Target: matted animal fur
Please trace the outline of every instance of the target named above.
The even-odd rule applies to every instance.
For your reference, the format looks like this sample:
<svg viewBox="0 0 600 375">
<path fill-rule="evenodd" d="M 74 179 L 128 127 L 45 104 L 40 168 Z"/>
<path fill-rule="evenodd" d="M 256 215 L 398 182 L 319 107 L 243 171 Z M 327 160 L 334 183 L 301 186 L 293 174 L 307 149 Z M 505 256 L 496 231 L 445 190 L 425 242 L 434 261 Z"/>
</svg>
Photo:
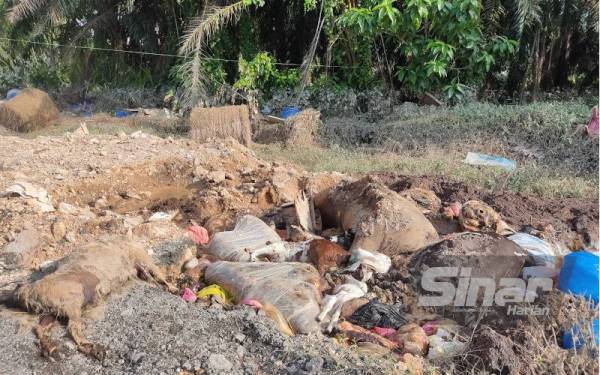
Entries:
<svg viewBox="0 0 600 375">
<path fill-rule="evenodd" d="M 434 227 L 417 206 L 382 184 L 368 177 L 360 180 L 331 189 L 328 194 L 328 199 L 315 201 L 315 205 L 320 210 L 324 225 L 339 227 L 345 231 L 351 231 L 356 235 L 350 250 L 351 252 L 357 249 L 379 252 L 391 257 L 402 253 L 411 253 L 438 240 L 438 235 Z"/>
<path fill-rule="evenodd" d="M 211 139 L 224 139 L 230 136 L 247 147 L 251 142 L 251 131 L 249 111 L 247 105 L 239 105 L 237 106 L 229 106 L 205 108 L 196 107 L 191 111 L 189 119 L 190 131 L 190 137 L 195 140 L 201 142 L 205 142 Z"/>
<path fill-rule="evenodd" d="M 99 349 L 87 341 L 81 331 L 81 320 L 83 308 L 96 303 L 140 273 L 146 278 L 152 277 L 159 283 L 171 288 L 166 282 L 160 269 L 155 265 L 145 249 L 138 244 L 125 238 L 113 237 L 90 243 L 66 257 L 54 272 L 36 281 L 22 285 L 15 291 L 15 298 L 18 303 L 30 311 L 68 319 L 68 330 L 81 352 L 96 356 L 101 355 Z M 41 322 L 35 331 L 41 341 L 43 354 L 52 355 L 56 348 L 45 335 L 51 325 L 46 318 L 46 323 Z"/>
</svg>

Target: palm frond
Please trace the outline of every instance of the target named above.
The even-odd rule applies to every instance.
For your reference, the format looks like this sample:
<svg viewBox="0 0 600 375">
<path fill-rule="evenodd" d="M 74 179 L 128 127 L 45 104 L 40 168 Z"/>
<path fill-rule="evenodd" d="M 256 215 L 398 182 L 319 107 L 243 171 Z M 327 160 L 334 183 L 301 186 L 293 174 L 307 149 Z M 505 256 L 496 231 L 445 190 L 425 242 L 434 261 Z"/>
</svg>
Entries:
<svg viewBox="0 0 600 375">
<path fill-rule="evenodd" d="M 43 7 L 47 4 L 48 0 L 19 0 L 13 7 L 9 9 L 7 17 L 10 22 L 15 23 L 30 16 L 34 14 Z"/>
<path fill-rule="evenodd" d="M 242 11 L 246 9 L 246 5 L 241 0 L 232 4 L 220 7 L 210 5 L 205 8 L 202 15 L 193 20 L 182 38 L 182 43 L 179 50 L 180 54 L 188 56 L 192 53 L 191 59 L 185 62 L 182 66 L 182 75 L 186 77 L 183 95 L 183 102 L 190 106 L 201 97 L 206 96 L 207 77 L 202 68 L 202 61 L 204 45 L 209 41 L 211 37 L 225 25 L 238 20 Z"/>
<path fill-rule="evenodd" d="M 528 26 L 536 24 L 541 22 L 542 9 L 541 8 L 541 0 L 516 0 L 515 3 L 516 8 L 514 13 L 515 15 L 513 27 L 514 27 L 518 34 L 522 33 L 523 29 Z"/>
<path fill-rule="evenodd" d="M 221 7 L 209 5 L 205 9 L 202 15 L 192 20 L 183 37 L 183 41 L 180 50 L 181 54 L 187 55 L 201 48 L 202 44 L 208 40 L 219 30 L 225 25 L 230 22 L 238 20 L 241 13 L 246 7 L 242 0 L 229 5 Z"/>
</svg>

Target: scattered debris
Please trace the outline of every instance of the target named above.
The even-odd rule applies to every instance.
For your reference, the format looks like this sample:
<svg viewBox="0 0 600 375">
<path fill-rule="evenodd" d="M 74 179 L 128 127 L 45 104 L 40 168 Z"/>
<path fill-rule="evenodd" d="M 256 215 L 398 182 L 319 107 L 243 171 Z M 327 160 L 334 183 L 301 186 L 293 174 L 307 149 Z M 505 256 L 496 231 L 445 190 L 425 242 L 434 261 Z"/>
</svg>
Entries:
<svg viewBox="0 0 600 375">
<path fill-rule="evenodd" d="M 372 329 L 377 327 L 398 329 L 399 328 L 407 323 L 406 315 L 399 306 L 391 305 L 381 304 L 378 300 L 375 299 L 370 301 L 366 304 L 360 307 L 347 319 L 352 323 L 368 329 Z"/>
<path fill-rule="evenodd" d="M 235 300 L 254 299 L 264 304 L 269 303 L 279 310 L 287 320 L 294 332 L 301 333 L 313 332 L 319 329 L 316 318 L 319 314 L 320 290 L 320 278 L 318 272 L 312 266 L 302 263 L 267 263 L 263 262 L 249 263 L 227 262 L 220 261 L 209 265 L 206 270 L 205 277 L 207 282 L 219 285 L 233 294 Z"/>
<path fill-rule="evenodd" d="M 34 228 L 30 226 L 23 229 L 15 238 L 12 242 L 8 243 L 0 254 L 0 258 L 5 268 L 12 269 L 28 265 L 39 248 L 41 244 L 40 232 Z"/>
<path fill-rule="evenodd" d="M 209 253 L 223 260 L 234 261 L 250 261 L 252 256 L 252 252 L 268 245 L 281 242 L 279 235 L 261 220 L 253 216 L 247 215 L 241 218 L 237 223 L 233 231 L 222 232 L 215 234 L 210 242 L 208 249 Z"/>
<path fill-rule="evenodd" d="M 19 181 L 6 189 L 4 195 L 7 196 L 19 196 L 29 198 L 33 198 L 42 212 L 50 212 L 55 211 L 47 191 L 40 187 L 30 183 L 23 181 Z"/>
<path fill-rule="evenodd" d="M 478 153 L 468 152 L 466 157 L 464 161 L 467 164 L 483 166 L 488 166 L 499 167 L 504 169 L 508 171 L 514 171 L 517 167 L 516 162 L 512 160 L 504 158 L 499 156 L 482 154 Z"/>
</svg>

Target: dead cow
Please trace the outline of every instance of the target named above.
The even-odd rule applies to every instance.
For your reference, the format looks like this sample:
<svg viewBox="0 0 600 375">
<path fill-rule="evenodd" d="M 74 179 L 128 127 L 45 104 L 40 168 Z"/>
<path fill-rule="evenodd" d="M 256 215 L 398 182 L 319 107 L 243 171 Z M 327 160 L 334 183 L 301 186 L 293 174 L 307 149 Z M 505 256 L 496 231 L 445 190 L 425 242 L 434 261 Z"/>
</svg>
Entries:
<svg viewBox="0 0 600 375">
<path fill-rule="evenodd" d="M 411 253 L 438 240 L 438 235 L 433 226 L 416 205 L 380 183 L 367 177 L 355 182 L 339 186 L 330 190 L 327 198 L 317 203 L 325 225 L 336 226 L 355 233 L 355 238 L 351 247 L 351 252 L 361 249 L 372 252 L 377 251 L 389 256 L 405 253 Z"/>
<path fill-rule="evenodd" d="M 145 279 L 152 277 L 157 282 L 172 290 L 165 280 L 160 270 L 154 263 L 144 248 L 134 242 L 119 238 L 110 238 L 91 243 L 69 255 L 55 271 L 36 281 L 19 286 L 14 295 L 16 302 L 28 310 L 42 314 L 39 325 L 33 330 L 39 338 L 43 356 L 50 356 L 56 353 L 57 346 L 47 337 L 55 317 L 68 319 L 68 332 L 77 345 L 79 350 L 85 354 L 100 358 L 104 354 L 100 347 L 89 342 L 83 335 L 81 321 L 83 308 L 94 304 L 137 275 Z"/>
</svg>

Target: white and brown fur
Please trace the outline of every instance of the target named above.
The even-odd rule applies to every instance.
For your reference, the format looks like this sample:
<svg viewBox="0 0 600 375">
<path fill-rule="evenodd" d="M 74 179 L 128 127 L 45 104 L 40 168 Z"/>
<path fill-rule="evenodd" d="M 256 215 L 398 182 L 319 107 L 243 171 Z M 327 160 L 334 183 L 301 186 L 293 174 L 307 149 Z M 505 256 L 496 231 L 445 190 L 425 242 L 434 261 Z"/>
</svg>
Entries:
<svg viewBox="0 0 600 375">
<path fill-rule="evenodd" d="M 67 330 L 81 352 L 99 359 L 103 356 L 102 348 L 88 341 L 82 331 L 82 313 L 86 307 L 96 304 L 109 294 L 122 286 L 129 280 L 137 276 L 146 280 L 153 278 L 155 282 L 162 284 L 170 291 L 174 291 L 165 280 L 161 270 L 156 266 L 144 248 L 129 239 L 112 237 L 87 244 L 64 259 L 55 271 L 36 281 L 20 285 L 13 294 L 13 299 L 21 306 L 32 312 L 42 314 L 38 326 L 33 329 L 37 336 L 44 356 L 53 356 L 58 348 L 50 339 L 48 334 L 56 318 L 66 318 L 68 321 Z"/>
</svg>

